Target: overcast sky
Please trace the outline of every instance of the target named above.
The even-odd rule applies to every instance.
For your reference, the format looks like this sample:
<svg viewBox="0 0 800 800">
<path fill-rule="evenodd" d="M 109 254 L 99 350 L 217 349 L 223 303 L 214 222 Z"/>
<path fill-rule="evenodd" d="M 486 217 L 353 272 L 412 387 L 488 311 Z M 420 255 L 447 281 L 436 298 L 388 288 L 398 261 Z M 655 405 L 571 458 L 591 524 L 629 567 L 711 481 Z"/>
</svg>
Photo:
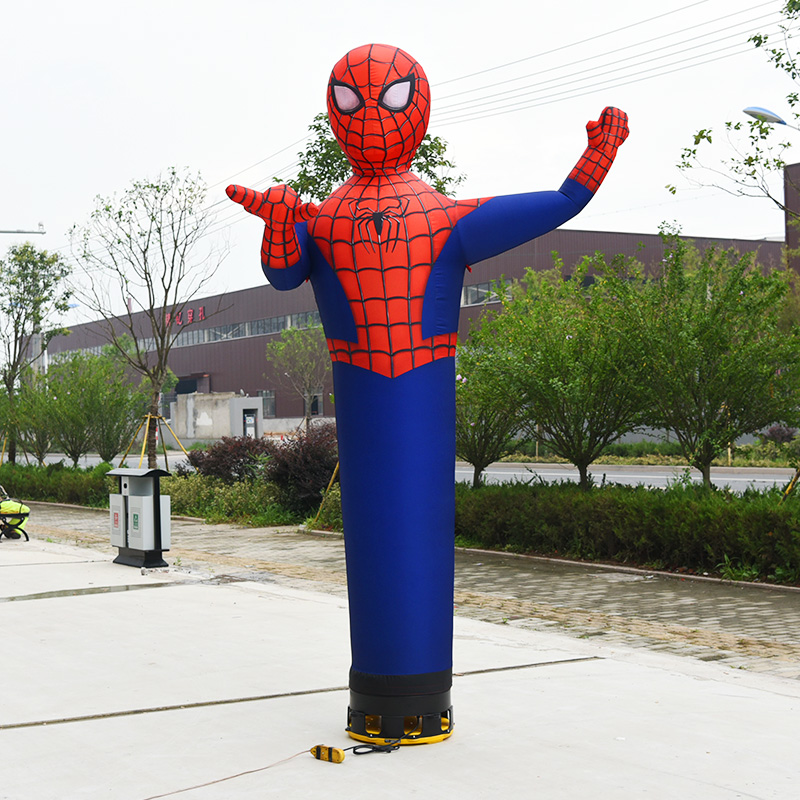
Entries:
<svg viewBox="0 0 800 800">
<path fill-rule="evenodd" d="M 674 165 L 698 128 L 722 129 L 724 121 L 741 119 L 744 106 L 761 105 L 786 116 L 785 96 L 793 85 L 746 41 L 754 31 L 776 31 L 783 0 L 664 0 L 657 4 L 620 0 L 532 3 L 528 0 L 364 2 L 321 0 L 279 3 L 262 0 L 136 0 L 45 2 L 5 4 L 0 35 L 0 78 L 4 116 L 0 180 L 0 229 L 35 229 L 40 220 L 48 232 L 43 236 L 2 235 L 0 250 L 29 237 L 36 245 L 69 254 L 67 229 L 87 219 L 95 196 L 122 192 L 131 180 L 154 176 L 171 165 L 199 170 L 209 185 L 208 205 L 225 199 L 224 188 L 230 181 L 263 189 L 275 175 L 289 176 L 313 115 L 324 109 L 326 84 L 332 65 L 350 48 L 373 41 L 401 46 L 421 62 L 432 85 L 433 111 L 430 132 L 447 139 L 450 156 L 467 178 L 457 196 L 464 198 L 557 188 L 586 147 L 585 123 L 611 104 L 629 113 L 631 133 L 599 195 L 567 228 L 654 233 L 662 221 L 677 221 L 687 235 L 754 238 L 782 236 L 783 218 L 766 200 L 735 199 L 716 189 L 689 189 Z M 262 225 L 228 202 L 220 202 L 217 229 L 232 248 L 211 290 L 244 289 L 262 282 L 258 258 Z M 679 185 L 677 198 L 665 191 L 665 183 Z"/>
</svg>

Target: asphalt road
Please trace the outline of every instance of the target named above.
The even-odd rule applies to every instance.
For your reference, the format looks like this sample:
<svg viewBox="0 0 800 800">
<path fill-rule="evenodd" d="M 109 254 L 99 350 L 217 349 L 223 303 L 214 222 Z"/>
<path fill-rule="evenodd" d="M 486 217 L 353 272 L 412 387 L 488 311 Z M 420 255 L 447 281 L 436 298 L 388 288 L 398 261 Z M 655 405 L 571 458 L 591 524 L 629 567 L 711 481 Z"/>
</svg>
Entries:
<svg viewBox="0 0 800 800">
<path fill-rule="evenodd" d="M 588 469 L 598 484 L 603 481 L 628 485 L 644 485 L 662 488 L 681 478 L 687 468 L 675 466 L 596 465 Z M 539 480 L 547 482 L 578 481 L 578 471 L 569 464 L 546 464 L 494 463 L 484 473 L 484 480 L 490 483 Z M 721 488 L 727 486 L 738 493 L 750 487 L 762 489 L 775 485 L 784 486 L 791 478 L 795 471 L 790 468 L 766 468 L 712 467 L 712 480 L 714 485 Z M 168 455 L 168 463 L 165 468 L 163 452 L 159 456 L 159 466 L 172 472 L 179 463 L 186 463 L 185 455 L 178 451 L 170 451 Z M 455 472 L 456 482 L 472 482 L 473 467 L 463 462 L 457 462 Z M 97 455 L 88 455 L 78 462 L 81 467 L 95 466 L 100 461 Z M 70 459 L 58 454 L 52 454 L 46 459 L 50 463 L 63 460 L 67 464 Z M 130 467 L 138 467 L 139 453 L 135 453 L 127 459 Z M 693 482 L 700 483 L 702 479 L 699 471 L 692 469 L 689 474 Z M 24 456 L 19 463 L 25 463 Z"/>
<path fill-rule="evenodd" d="M 687 468 L 673 466 L 605 465 L 595 465 L 588 470 L 597 483 L 606 482 L 664 488 L 682 477 Z M 484 480 L 491 483 L 540 480 L 545 482 L 578 481 L 578 471 L 569 464 L 513 464 L 495 463 L 484 472 Z M 775 485 L 784 486 L 791 478 L 795 471 L 790 468 L 765 468 L 713 467 L 711 473 L 712 482 L 718 487 L 728 486 L 734 491 L 740 492 L 750 487 L 762 489 Z M 473 470 L 471 465 L 458 463 L 456 467 L 456 481 L 467 482 L 472 480 Z M 701 484 L 702 478 L 698 470 L 692 469 L 689 474 L 693 482 Z"/>
</svg>

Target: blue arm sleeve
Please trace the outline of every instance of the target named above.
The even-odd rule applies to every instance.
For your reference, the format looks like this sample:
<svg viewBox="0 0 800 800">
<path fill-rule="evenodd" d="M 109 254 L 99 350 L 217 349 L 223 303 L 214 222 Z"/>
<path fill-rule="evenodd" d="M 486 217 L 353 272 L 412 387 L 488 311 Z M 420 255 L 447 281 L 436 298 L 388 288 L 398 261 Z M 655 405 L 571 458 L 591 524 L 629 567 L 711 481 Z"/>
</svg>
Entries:
<svg viewBox="0 0 800 800">
<path fill-rule="evenodd" d="M 262 269 L 270 284 L 279 290 L 289 290 L 298 287 L 310 276 L 312 262 L 309 245 L 310 241 L 308 234 L 306 222 L 295 224 L 294 228 L 301 254 L 299 261 L 288 268 L 270 268 L 262 259 Z"/>
<path fill-rule="evenodd" d="M 585 207 L 594 195 L 585 186 L 571 179 L 567 179 L 559 190 L 494 197 L 460 220 L 455 228 L 466 264 L 473 264 L 518 246 L 556 228 L 573 217 Z"/>
</svg>

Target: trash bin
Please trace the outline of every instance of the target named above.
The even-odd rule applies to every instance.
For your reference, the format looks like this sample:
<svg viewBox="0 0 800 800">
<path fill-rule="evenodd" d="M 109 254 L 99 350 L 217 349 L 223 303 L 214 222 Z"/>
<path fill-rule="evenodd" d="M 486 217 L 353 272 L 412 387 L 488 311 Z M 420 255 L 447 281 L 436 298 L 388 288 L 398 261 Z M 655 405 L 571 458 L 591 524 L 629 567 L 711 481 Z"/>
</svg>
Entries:
<svg viewBox="0 0 800 800">
<path fill-rule="evenodd" d="M 162 554 L 170 549 L 170 496 L 160 496 L 160 477 L 170 476 L 167 471 L 159 469 L 137 469 L 119 468 L 108 471 L 108 475 L 119 479 L 119 493 L 110 495 L 109 502 L 111 530 L 111 544 L 119 548 L 119 553 L 113 562 L 132 566 L 153 568 L 167 566 Z"/>
</svg>

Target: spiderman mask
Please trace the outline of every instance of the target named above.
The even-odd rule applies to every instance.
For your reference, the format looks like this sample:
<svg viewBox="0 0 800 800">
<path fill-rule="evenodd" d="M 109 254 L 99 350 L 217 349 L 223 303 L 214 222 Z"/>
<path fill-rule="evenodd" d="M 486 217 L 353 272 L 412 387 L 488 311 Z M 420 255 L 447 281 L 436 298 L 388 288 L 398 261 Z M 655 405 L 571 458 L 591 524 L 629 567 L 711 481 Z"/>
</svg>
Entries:
<svg viewBox="0 0 800 800">
<path fill-rule="evenodd" d="M 329 117 L 334 135 L 357 174 L 372 175 L 389 170 L 407 169 L 425 134 L 430 114 L 430 92 L 427 78 L 422 68 L 409 54 L 398 48 L 386 45 L 370 44 L 349 51 L 334 67 L 328 84 L 327 101 Z"/>
</svg>

